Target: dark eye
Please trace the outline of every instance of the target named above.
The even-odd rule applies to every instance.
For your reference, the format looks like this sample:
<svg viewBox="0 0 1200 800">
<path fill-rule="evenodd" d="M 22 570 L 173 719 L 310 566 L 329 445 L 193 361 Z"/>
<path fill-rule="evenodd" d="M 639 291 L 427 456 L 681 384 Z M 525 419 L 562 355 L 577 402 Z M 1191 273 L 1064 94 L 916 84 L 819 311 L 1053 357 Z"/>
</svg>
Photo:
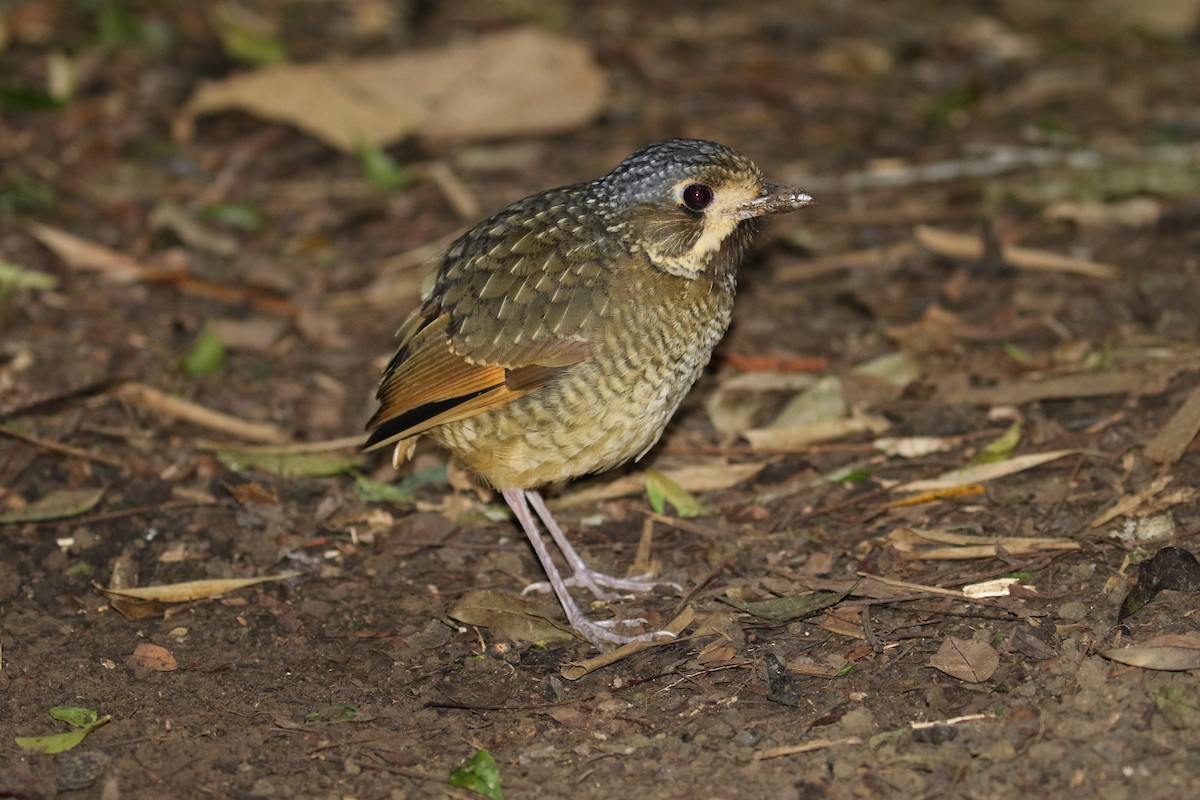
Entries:
<svg viewBox="0 0 1200 800">
<path fill-rule="evenodd" d="M 713 202 L 713 191 L 709 186 L 699 183 L 693 183 L 686 186 L 682 192 L 682 200 L 685 206 L 692 211 L 699 212 L 707 208 Z"/>
</svg>

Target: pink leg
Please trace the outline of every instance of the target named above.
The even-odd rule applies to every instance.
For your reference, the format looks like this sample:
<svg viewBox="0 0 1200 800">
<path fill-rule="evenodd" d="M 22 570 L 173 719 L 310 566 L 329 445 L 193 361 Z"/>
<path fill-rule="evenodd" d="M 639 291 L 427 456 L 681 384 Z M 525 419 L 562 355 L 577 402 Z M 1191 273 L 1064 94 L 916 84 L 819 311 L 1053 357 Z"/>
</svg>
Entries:
<svg viewBox="0 0 1200 800">
<path fill-rule="evenodd" d="M 658 586 L 666 586 L 682 593 L 682 587 L 672 582 L 655 581 L 648 574 L 632 578 L 619 578 L 595 571 L 589 568 L 570 543 L 554 519 L 540 494 L 534 490 L 526 493 L 530 503 L 573 571 L 573 575 L 565 580 L 566 585 L 585 588 L 591 591 L 593 595 L 602 600 L 611 600 L 618 599 L 618 595 L 604 591 L 601 586 L 622 591 L 649 591 Z M 547 589 L 543 584 L 532 584 L 524 593 Z"/>
<path fill-rule="evenodd" d="M 588 619 L 570 595 L 568 588 L 568 580 L 564 580 L 553 560 L 530 509 L 531 500 L 540 516 L 544 513 L 543 520 L 549 518 L 549 513 L 537 492 L 518 490 L 504 490 L 502 494 L 526 534 L 546 573 L 550 584 L 565 612 L 570 625 L 590 642 L 603 649 L 611 646 L 636 641 L 652 641 L 665 632 L 654 632 L 633 636 L 616 633 L 609 628 L 628 621 L 595 621 Z M 547 525 L 556 543 L 562 548 L 565 537 L 552 522 Z M 571 548 L 576 561 L 583 563 Z"/>
</svg>

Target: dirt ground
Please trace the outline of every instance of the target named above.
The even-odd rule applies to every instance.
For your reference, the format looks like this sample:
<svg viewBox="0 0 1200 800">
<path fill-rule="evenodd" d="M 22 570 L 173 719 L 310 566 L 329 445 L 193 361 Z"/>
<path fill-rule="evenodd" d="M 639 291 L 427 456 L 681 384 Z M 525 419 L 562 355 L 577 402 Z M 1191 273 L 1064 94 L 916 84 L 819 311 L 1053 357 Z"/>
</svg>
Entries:
<svg viewBox="0 0 1200 800">
<path fill-rule="evenodd" d="M 601 115 L 566 132 L 455 143 L 413 136 L 386 151 L 418 180 L 390 191 L 366 179 L 360 161 L 290 127 L 238 111 L 204 116 L 184 139 L 177 116 L 198 84 L 244 70 L 223 51 L 208 4 L 35 2 L 0 9 L 0 260 L 54 285 L 9 286 L 0 304 L 0 550 L 0 797 L 467 798 L 449 774 L 481 749 L 493 756 L 507 797 L 641 798 L 1200 797 L 1195 593 L 1165 590 L 1121 624 L 1117 613 L 1144 560 L 1166 544 L 1192 549 L 1200 478 L 1193 393 L 1200 387 L 1200 65 L 1196 3 L 897 3 L 251 2 L 297 61 L 385 55 L 528 25 L 587 44 L 609 87 Z M 288 476 L 229 456 L 272 437 L 310 443 L 361 435 L 383 359 L 429 265 L 422 252 L 521 195 L 603 174 L 640 145 L 676 135 L 716 139 L 749 154 L 772 179 L 803 184 L 819 204 L 771 223 L 741 274 L 733 330 L 648 463 L 561 489 L 559 520 L 595 565 L 617 574 L 633 567 L 641 543 L 684 595 L 663 590 L 591 612 L 642 616 L 658 627 L 694 610 L 686 635 L 581 675 L 571 667 L 597 653 L 583 641 L 530 642 L 504 625 L 468 625 L 450 618 L 463 598 L 511 599 L 542 574 L 498 499 L 464 486 L 431 445 L 397 476 L 383 455 L 336 448 L 325 477 L 300 464 Z M 817 373 L 840 389 L 842 435 L 809 442 L 768 424 Z M 293 577 L 190 602 L 134 605 L 96 590 L 293 573 Z M 638 481 L 646 466 L 677 476 L 707 467 L 703 515 L 655 514 Z M 70 730 L 47 714 L 56 705 L 89 708 L 111 720 L 59 755 L 34 754 L 13 740 Z M 924 481 L 977 462 L 989 445 L 1001 464 L 1043 453 L 1055 456 L 902 503 Z M 1174 670 L 1151 645 L 1144 667 L 1117 662 L 1111 651 L 1175 634 Z M 181 367 L 207 329 L 225 344 L 214 372 Z M 33 107 L 66 62 L 80 83 L 63 105 Z M 808 615 L 753 602 L 834 592 Z M 80 506 L 30 520 L 38 500 L 69 488 Z M 962 587 L 1009 576 L 1020 581 L 999 597 L 967 598 Z M 907 378 L 855 369 L 897 355 Z M 380 484 L 410 477 L 402 498 L 377 499 Z M 522 602 L 553 617 L 553 601 L 534 596 Z M 186 416 L 197 407 L 228 415 L 217 421 Z M 451 195 L 465 188 L 474 218 Z"/>
</svg>

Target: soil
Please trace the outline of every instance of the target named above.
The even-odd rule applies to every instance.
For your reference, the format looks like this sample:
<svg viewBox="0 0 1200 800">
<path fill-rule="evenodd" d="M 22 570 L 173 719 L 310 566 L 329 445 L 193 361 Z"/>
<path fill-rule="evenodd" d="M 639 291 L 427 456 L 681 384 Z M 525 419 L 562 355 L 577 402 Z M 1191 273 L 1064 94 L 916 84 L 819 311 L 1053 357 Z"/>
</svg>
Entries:
<svg viewBox="0 0 1200 800">
<path fill-rule="evenodd" d="M 463 144 L 411 139 L 388 150 L 421 179 L 393 192 L 365 180 L 359 162 L 293 129 L 236 112 L 203 117 L 188 140 L 173 136 L 172 121 L 197 85 L 238 71 L 212 30 L 209 4 L 37 2 L 0 11 L 9 39 L 0 54 L 0 261 L 56 277 L 56 289 L 13 288 L 0 305 L 0 514 L 20 510 L 57 489 L 104 489 L 99 503 L 56 519 L 0 524 L 0 797 L 464 798 L 449 774 L 481 749 L 493 756 L 507 797 L 639 798 L 1200 797 L 1200 692 L 1191 660 L 1172 670 L 1127 666 L 1104 655 L 1127 644 L 1195 631 L 1195 594 L 1165 590 L 1121 623 L 1117 613 L 1142 561 L 1165 544 L 1193 548 L 1200 458 L 1189 432 L 1150 446 L 1200 383 L 1200 180 L 1200 70 L 1193 3 L 1148 3 L 1176 20 L 1118 16 L 1115 3 L 485 3 L 248 3 L 272 23 L 297 61 L 381 55 L 530 23 L 589 44 L 612 87 L 605 114 L 588 127 L 556 135 Z M 121 388 L 133 382 L 310 443 L 360 435 L 395 328 L 416 302 L 427 260 L 403 256 L 463 229 L 516 197 L 603 174 L 640 145 L 676 135 L 718 139 L 748 154 L 774 179 L 807 187 L 819 204 L 771 223 L 741 274 L 733 328 L 657 450 L 627 471 L 755 463 L 754 477 L 698 494 L 708 513 L 685 519 L 653 513 L 644 493 L 560 506 L 559 521 L 595 566 L 619 574 L 631 568 L 646 530 L 662 576 L 683 586 L 592 609 L 664 626 L 687 607 L 698 615 L 684 635 L 578 677 L 565 668 L 597 654 L 583 641 L 538 643 L 450 618 L 455 603 L 479 589 L 515 599 L 541 570 L 497 498 L 441 471 L 446 455 L 425 444 L 398 476 L 382 454 L 325 477 L 236 468 L 221 453 L 252 442 L 158 410 Z M 715 431 L 705 402 L 754 362 L 787 372 L 802 358 L 823 360 L 853 408 L 880 428 L 817 444 L 766 446 Z M 1015 456 L 1065 450 L 1061 459 L 906 506 L 897 485 L 961 468 L 1019 421 Z M 175 277 L 131 280 L 68 264 L 41 244 L 34 223 L 70 233 Z M 132 607 L 96 589 L 288 573 L 296 576 L 190 602 Z M 994 545 L 984 556 L 938 559 L 903 537 L 907 530 L 1070 541 L 1046 551 Z M 69 730 L 47 714 L 56 705 L 89 708 L 111 719 L 60 755 L 31 754 L 13 739 Z M 62 108 L 35 110 L 12 98 L 44 88 L 49 64 L 70 55 L 82 83 Z M 836 590 L 835 603 L 810 615 L 782 619 L 746 613 L 734 604 Z M 920 376 L 902 388 L 852 372 L 855 365 L 896 352 L 912 360 Z M 181 367 L 205 329 L 221 331 L 228 350 L 216 373 L 195 376 Z M 1013 244 L 1119 270 L 1031 269 L 1003 247 Z M 982 258 L 917 243 L 924 225 L 985 241 Z M 446 164 L 480 207 L 467 219 L 423 169 Z M 936 437 L 949 447 L 908 458 L 878 449 L 879 437 Z M 257 210 L 266 222 L 249 230 L 199 213 L 221 203 Z M 411 502 L 373 500 L 361 487 L 414 475 Z M 968 601 L 960 588 L 1007 575 L 1021 580 L 1007 595 Z M 201 236 L 162 220 L 166 208 L 199 222 Z M 1058 393 L 1005 391 L 1062 379 Z M 522 602 L 553 617 L 553 600 L 533 595 Z M 1148 541 L 1116 537 L 1145 527 L 1166 533 Z"/>
</svg>

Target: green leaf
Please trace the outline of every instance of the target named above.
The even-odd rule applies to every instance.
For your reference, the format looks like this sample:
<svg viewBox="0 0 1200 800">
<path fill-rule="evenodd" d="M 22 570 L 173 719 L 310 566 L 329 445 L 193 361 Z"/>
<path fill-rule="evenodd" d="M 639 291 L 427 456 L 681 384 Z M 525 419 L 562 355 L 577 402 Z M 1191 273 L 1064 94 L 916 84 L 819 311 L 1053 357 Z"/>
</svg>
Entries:
<svg viewBox="0 0 1200 800">
<path fill-rule="evenodd" d="M 264 225 L 265 215 L 261 208 L 253 204 L 232 202 L 222 202 L 206 206 L 201 213 L 202 218 L 214 221 L 235 229 L 252 232 L 258 230 Z"/>
<path fill-rule="evenodd" d="M 52 274 L 24 268 L 10 262 L 0 260 L 0 300 L 4 299 L 15 289 L 30 289 L 46 291 L 52 291 L 58 287 L 58 278 Z"/>
<path fill-rule="evenodd" d="M 708 511 L 697 498 L 665 474 L 656 470 L 645 470 L 645 483 L 648 500 L 656 513 L 665 513 L 666 502 L 675 507 L 678 517 L 687 517 L 703 515 Z"/>
<path fill-rule="evenodd" d="M 501 789 L 499 771 L 495 761 L 488 751 L 480 750 L 450 773 L 449 783 L 453 786 L 464 788 L 494 800 L 502 800 L 503 794 Z"/>
<path fill-rule="evenodd" d="M 1014 422 L 1004 433 L 981 449 L 971 462 L 977 464 L 997 462 L 1010 458 L 1021 440 L 1021 427 L 1020 422 Z"/>
<path fill-rule="evenodd" d="M 51 735 L 35 737 L 16 737 L 15 742 L 23 749 L 43 754 L 54 754 L 69 750 L 81 743 L 89 731 L 88 729 L 79 729 L 68 732 Z"/>
<path fill-rule="evenodd" d="M 419 471 L 397 483 L 376 480 L 361 474 L 355 474 L 356 490 L 360 498 L 366 502 L 377 502 L 403 505 L 415 503 L 414 489 L 424 485 L 434 483 L 445 483 L 447 479 L 446 465 L 442 464 Z"/>
<path fill-rule="evenodd" d="M 197 377 L 212 374 L 220 370 L 223 365 L 226 351 L 224 345 L 218 336 L 209 329 L 205 329 L 197 338 L 191 350 L 181 363 L 182 368 L 189 377 Z"/>
<path fill-rule="evenodd" d="M 227 3 L 215 7 L 209 16 L 216 29 L 226 55 L 232 59 L 249 65 L 262 66 L 280 63 L 287 59 L 287 51 L 274 26 L 268 19 L 243 6 Z"/>
<path fill-rule="evenodd" d="M 51 708 L 48 713 L 54 719 L 65 722 L 70 725 L 77 728 L 88 728 L 96 726 L 100 718 L 98 712 L 86 708 L 66 706 L 57 706 Z"/>
<path fill-rule="evenodd" d="M 0 86 L 0 110 L 9 111 L 37 111 L 64 108 L 64 103 L 46 91 Z"/>
<path fill-rule="evenodd" d="M 87 734 L 107 723 L 111 717 L 107 715 L 101 716 L 95 711 L 78 707 L 59 706 L 49 709 L 49 715 L 54 719 L 65 722 L 75 728 L 75 730 L 53 735 L 30 737 L 14 737 L 18 746 L 30 752 L 46 754 L 54 754 L 69 750 L 80 744 Z"/>
<path fill-rule="evenodd" d="M 357 454 L 317 453 L 250 453 L 225 451 L 217 453 L 218 459 L 232 469 L 241 471 L 251 469 L 287 477 L 327 477 L 351 471 L 360 465 L 362 459 Z"/>
<path fill-rule="evenodd" d="M 859 469 L 850 469 L 837 475 L 834 482 L 845 483 L 859 483 L 870 480 L 873 476 L 873 469 L 869 468 L 863 468 Z"/>
<path fill-rule="evenodd" d="M 834 606 L 847 595 L 843 592 L 816 592 L 812 594 L 772 598 L 759 601 L 741 602 L 725 597 L 723 601 L 744 612 L 775 623 L 783 623 L 810 616 L 826 608 Z"/>
<path fill-rule="evenodd" d="M 410 171 L 396 161 L 384 150 L 378 146 L 363 144 L 358 147 L 358 154 L 364 175 L 371 184 L 379 188 L 390 191 L 405 189 L 414 183 L 415 179 Z"/>
</svg>

